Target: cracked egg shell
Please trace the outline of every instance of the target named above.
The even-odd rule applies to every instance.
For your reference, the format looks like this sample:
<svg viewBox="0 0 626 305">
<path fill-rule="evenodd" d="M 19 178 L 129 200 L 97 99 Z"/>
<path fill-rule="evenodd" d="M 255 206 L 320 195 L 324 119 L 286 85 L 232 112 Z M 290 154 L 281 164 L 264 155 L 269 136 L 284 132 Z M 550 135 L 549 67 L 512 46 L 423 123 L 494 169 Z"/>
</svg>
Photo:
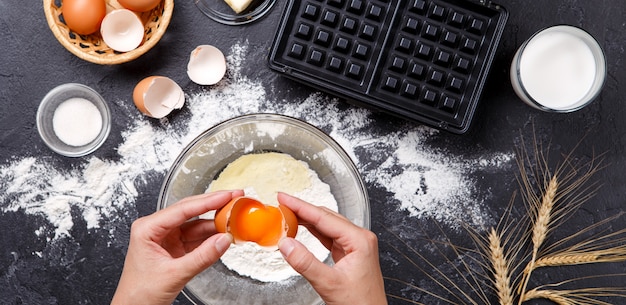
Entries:
<svg viewBox="0 0 626 305">
<path fill-rule="evenodd" d="M 209 45 L 200 45 L 191 52 L 189 61 L 187 67 L 187 73 L 190 79 L 195 83 L 201 85 L 213 85 L 219 82 L 224 77 L 226 70 L 226 62 L 224 54 L 216 47 Z"/>
<path fill-rule="evenodd" d="M 185 99 L 183 90 L 177 83 L 168 77 L 160 76 L 150 76 L 145 78 L 136 85 L 133 92 L 133 101 L 137 108 L 144 114 L 150 117 L 159 119 L 164 117 L 171 113 L 174 109 L 180 109 L 184 104 Z"/>
<path fill-rule="evenodd" d="M 277 206 L 266 205 L 255 199 L 246 196 L 234 198 L 222 208 L 217 211 L 215 215 L 215 225 L 218 232 L 232 234 L 234 243 L 238 244 L 248 242 L 254 242 L 263 247 L 270 249 L 276 249 L 277 245 L 281 238 L 286 236 L 293 237 L 297 234 L 298 224 L 297 218 L 293 212 L 288 208 L 280 204 Z"/>
</svg>

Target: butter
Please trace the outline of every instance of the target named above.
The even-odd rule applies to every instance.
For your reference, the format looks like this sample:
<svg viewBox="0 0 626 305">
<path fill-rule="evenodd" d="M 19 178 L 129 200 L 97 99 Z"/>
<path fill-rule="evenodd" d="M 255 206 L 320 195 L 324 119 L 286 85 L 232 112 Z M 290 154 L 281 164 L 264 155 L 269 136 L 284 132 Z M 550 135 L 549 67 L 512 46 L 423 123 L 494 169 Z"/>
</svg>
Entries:
<svg viewBox="0 0 626 305">
<path fill-rule="evenodd" d="M 223 0 L 238 14 L 242 12 L 250 5 L 253 0 Z"/>
</svg>

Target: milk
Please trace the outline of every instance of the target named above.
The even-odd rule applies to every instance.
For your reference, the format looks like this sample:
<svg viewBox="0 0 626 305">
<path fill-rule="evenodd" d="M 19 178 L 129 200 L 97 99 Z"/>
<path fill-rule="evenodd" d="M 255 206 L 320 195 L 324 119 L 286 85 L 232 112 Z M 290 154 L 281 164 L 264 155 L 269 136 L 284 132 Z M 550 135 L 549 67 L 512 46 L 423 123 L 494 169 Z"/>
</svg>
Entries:
<svg viewBox="0 0 626 305">
<path fill-rule="evenodd" d="M 513 62 L 511 70 L 511 81 L 516 92 L 525 102 L 539 109 L 562 112 L 575 110 L 587 104 L 597 95 L 603 83 L 606 71 L 603 53 L 596 41 L 587 33 L 577 28 L 568 26 L 556 26 L 540 32 L 527 41 L 518 51 Z"/>
</svg>

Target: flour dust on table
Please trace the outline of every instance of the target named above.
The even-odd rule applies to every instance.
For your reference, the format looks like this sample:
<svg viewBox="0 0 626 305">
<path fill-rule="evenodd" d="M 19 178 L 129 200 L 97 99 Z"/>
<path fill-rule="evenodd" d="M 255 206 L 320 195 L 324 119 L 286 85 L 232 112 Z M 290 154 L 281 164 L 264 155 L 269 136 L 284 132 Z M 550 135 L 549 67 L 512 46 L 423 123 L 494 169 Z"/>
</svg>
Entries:
<svg viewBox="0 0 626 305">
<path fill-rule="evenodd" d="M 198 93 L 189 94 L 185 112 L 189 116 L 158 125 L 137 113 L 135 122 L 122 131 L 123 142 L 116 148 L 120 156 L 115 160 L 105 160 L 92 156 L 83 158 L 81 166 L 62 172 L 48 158 L 16 156 L 0 165 L 0 212 L 21 211 L 30 214 L 43 216 L 56 228 L 51 241 L 71 234 L 73 225 L 72 210 L 78 208 L 88 228 L 98 228 L 105 223 L 112 239 L 117 235 L 115 225 L 116 217 L 136 211 L 137 187 L 145 185 L 147 180 L 163 177 L 181 150 L 195 137 L 215 124 L 240 115 L 258 112 L 279 113 L 299 118 L 321 128 L 337 141 L 352 158 L 367 183 L 386 190 L 394 196 L 390 199 L 400 203 L 398 208 L 407 210 L 415 217 L 429 216 L 451 223 L 456 219 L 471 214 L 471 223 L 483 225 L 483 203 L 474 196 L 476 189 L 470 175 L 478 170 L 488 168 L 496 171 L 510 165 L 513 153 L 507 152 L 468 160 L 467 157 L 455 156 L 444 150 L 427 144 L 427 140 L 438 137 L 438 131 L 422 126 L 410 127 L 406 130 L 380 135 L 371 134 L 367 129 L 375 129 L 377 122 L 366 109 L 343 107 L 342 102 L 321 93 L 314 93 L 303 100 L 285 101 L 273 100 L 267 96 L 265 87 L 261 82 L 250 79 L 241 72 L 248 50 L 248 42 L 240 42 L 230 49 L 227 57 L 228 75 L 217 85 Z M 132 103 L 122 101 L 115 104 L 119 107 L 132 107 Z M 133 113 L 134 109 L 127 108 L 125 113 Z"/>
</svg>

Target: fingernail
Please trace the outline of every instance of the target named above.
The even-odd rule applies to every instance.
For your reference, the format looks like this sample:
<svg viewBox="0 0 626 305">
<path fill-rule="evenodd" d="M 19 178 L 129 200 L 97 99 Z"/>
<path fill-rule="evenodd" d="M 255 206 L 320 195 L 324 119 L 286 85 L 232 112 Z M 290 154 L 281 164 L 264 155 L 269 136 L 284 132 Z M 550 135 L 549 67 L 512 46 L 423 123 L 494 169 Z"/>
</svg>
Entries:
<svg viewBox="0 0 626 305">
<path fill-rule="evenodd" d="M 216 240 L 215 245 L 216 250 L 220 253 L 224 253 L 229 247 L 233 240 L 232 235 L 228 233 L 225 233 Z"/>
<path fill-rule="evenodd" d="M 291 252 L 295 249 L 296 243 L 295 245 L 295 240 L 292 238 L 285 237 L 280 240 L 278 246 L 281 253 L 284 257 L 288 257 Z"/>
</svg>

